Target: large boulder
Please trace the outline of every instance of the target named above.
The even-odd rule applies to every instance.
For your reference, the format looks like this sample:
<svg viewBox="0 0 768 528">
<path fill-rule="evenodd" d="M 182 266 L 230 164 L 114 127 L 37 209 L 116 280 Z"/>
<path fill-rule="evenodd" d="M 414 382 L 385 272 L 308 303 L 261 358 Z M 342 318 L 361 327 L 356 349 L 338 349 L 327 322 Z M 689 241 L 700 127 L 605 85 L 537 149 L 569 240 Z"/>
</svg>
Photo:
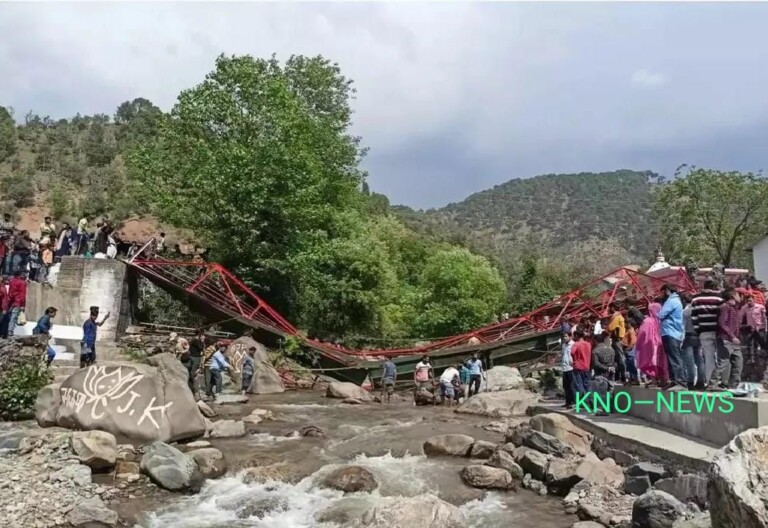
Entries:
<svg viewBox="0 0 768 528">
<path fill-rule="evenodd" d="M 713 528 L 765 528 L 768 524 L 768 426 L 757 429 L 750 429 L 738 435 L 715 455 L 709 470 L 709 483 L 708 490 L 712 523 Z"/>
<path fill-rule="evenodd" d="M 96 364 L 76 372 L 63 381 L 59 388 L 60 398 L 58 402 L 52 395 L 53 386 L 42 390 L 36 403 L 36 416 L 40 426 L 48 426 L 54 423 L 59 426 L 79 430 L 102 430 L 137 442 L 174 441 L 202 436 L 205 432 L 205 421 L 187 384 L 188 373 L 181 363 L 170 354 L 161 354 L 148 358 L 149 365 L 130 363 L 107 365 Z"/>
<path fill-rule="evenodd" d="M 460 434 L 445 434 L 431 437 L 424 442 L 423 447 L 424 454 L 428 456 L 458 456 L 463 457 L 468 456 L 475 441 L 472 437 Z"/>
<path fill-rule="evenodd" d="M 256 347 L 256 352 L 254 356 L 254 362 L 257 363 L 269 360 L 268 350 L 262 345 L 249 336 L 244 336 L 235 340 L 228 346 L 227 351 L 228 361 L 236 374 L 240 374 L 244 358 L 247 356 L 248 350 L 252 347 Z"/>
<path fill-rule="evenodd" d="M 537 480 L 544 481 L 549 462 L 546 455 L 528 448 L 519 460 L 519 463 L 523 470 Z"/>
<path fill-rule="evenodd" d="M 639 497 L 633 504 L 632 511 L 632 528 L 671 528 L 676 520 L 685 516 L 685 508 L 683 504 L 674 497 L 662 491 L 652 490 Z"/>
<path fill-rule="evenodd" d="M 582 479 L 594 484 L 603 485 L 610 485 L 619 488 L 623 487 L 625 477 L 622 468 L 609 458 L 601 460 L 593 453 L 589 453 L 581 462 L 577 468 L 576 473 Z"/>
<path fill-rule="evenodd" d="M 468 526 L 466 520 L 461 512 L 457 507 L 446 502 L 433 495 L 426 494 L 414 497 L 387 497 L 377 500 L 376 505 L 367 510 L 352 526 L 370 528 L 416 527 L 421 528 L 464 528 Z"/>
<path fill-rule="evenodd" d="M 525 474 L 522 468 L 515 461 L 513 456 L 509 453 L 502 450 L 498 450 L 489 459 L 486 464 L 493 467 L 503 469 L 510 473 L 515 480 L 522 480 Z"/>
<path fill-rule="evenodd" d="M 102 500 L 98 495 L 90 498 L 78 501 L 66 516 L 66 520 L 73 528 L 104 528 L 118 525 L 118 514 L 106 507 Z"/>
<path fill-rule="evenodd" d="M 524 381 L 518 369 L 514 367 L 504 366 L 495 366 L 487 372 L 487 391 L 492 392 L 518 389 L 524 387 Z"/>
<path fill-rule="evenodd" d="M 652 484 L 664 477 L 666 471 L 664 467 L 656 464 L 645 462 L 639 462 L 627 468 L 626 472 L 627 476 L 637 477 L 640 476 L 647 476 Z"/>
<path fill-rule="evenodd" d="M 335 470 L 326 477 L 321 483 L 325 487 L 335 489 L 346 493 L 365 492 L 370 492 L 374 490 L 378 487 L 378 483 L 372 473 L 368 470 L 359 466 L 347 466 Z"/>
<path fill-rule="evenodd" d="M 155 483 L 165 489 L 172 490 L 195 489 L 199 486 L 203 479 L 196 462 L 192 457 L 167 444 L 160 442 L 155 442 L 146 448 L 145 453 L 141 460 L 140 469 Z"/>
<path fill-rule="evenodd" d="M 691 474 L 687 474 L 658 480 L 654 485 L 653 488 L 669 493 L 684 503 L 692 502 L 701 508 L 708 509 L 708 479 L 699 475 Z"/>
<path fill-rule="evenodd" d="M 353 383 L 347 382 L 342 382 L 334 381 L 329 384 L 326 393 L 326 397 L 341 399 L 357 399 L 366 402 L 373 402 L 373 396 L 361 387 Z"/>
<path fill-rule="evenodd" d="M 496 444 L 492 443 L 493 442 L 479 440 L 474 443 L 471 449 L 470 454 L 470 458 L 483 459 L 488 459 L 492 456 L 496 449 Z"/>
<path fill-rule="evenodd" d="M 461 474 L 462 480 L 468 485 L 472 487 L 484 489 L 497 489 L 506 490 L 514 487 L 514 480 L 511 474 L 507 470 L 486 465 L 470 465 L 462 469 Z"/>
<path fill-rule="evenodd" d="M 202 476 L 206 478 L 216 478 L 221 476 L 227 471 L 227 463 L 221 451 L 220 450 L 210 447 L 191 450 L 185 453 L 195 461 Z"/>
<path fill-rule="evenodd" d="M 590 452 L 593 439 L 593 435 L 574 425 L 569 418 L 561 414 L 554 413 L 536 415 L 532 417 L 529 423 L 532 429 L 548 434 L 560 440 L 571 447 L 578 454 L 583 456 Z"/>
<path fill-rule="evenodd" d="M 101 431 L 85 431 L 73 433 L 71 442 L 73 451 L 77 456 L 80 462 L 92 468 L 97 470 L 110 468 L 114 466 L 116 461 L 118 452 L 116 439 L 112 434 Z"/>
<path fill-rule="evenodd" d="M 532 430 L 523 438 L 522 445 L 546 454 L 551 454 L 558 457 L 566 457 L 574 454 L 574 451 L 571 447 L 555 437 L 537 430 Z"/>
<path fill-rule="evenodd" d="M 556 458 L 549 461 L 544 480 L 550 493 L 561 496 L 566 496 L 572 488 L 583 479 L 577 472 L 580 460 L 568 460 Z"/>
<path fill-rule="evenodd" d="M 278 372 L 271 364 L 265 361 L 255 361 L 255 369 L 253 378 L 248 390 L 250 394 L 270 394 L 283 393 L 285 388 Z"/>
<path fill-rule="evenodd" d="M 529 407 L 536 405 L 538 401 L 535 395 L 523 389 L 512 390 L 497 392 L 484 392 L 471 397 L 456 409 L 456 412 L 462 413 L 483 415 L 498 418 L 506 418 L 514 416 L 524 415 Z"/>
<path fill-rule="evenodd" d="M 35 403 L 35 416 L 38 423 L 41 427 L 52 427 L 56 426 L 58 417 L 58 410 L 61 404 L 61 392 L 59 383 L 54 383 L 46 386 L 38 392 Z"/>
<path fill-rule="evenodd" d="M 425 388 L 420 388 L 414 395 L 414 403 L 419 406 L 433 405 L 435 402 L 435 393 Z"/>
</svg>

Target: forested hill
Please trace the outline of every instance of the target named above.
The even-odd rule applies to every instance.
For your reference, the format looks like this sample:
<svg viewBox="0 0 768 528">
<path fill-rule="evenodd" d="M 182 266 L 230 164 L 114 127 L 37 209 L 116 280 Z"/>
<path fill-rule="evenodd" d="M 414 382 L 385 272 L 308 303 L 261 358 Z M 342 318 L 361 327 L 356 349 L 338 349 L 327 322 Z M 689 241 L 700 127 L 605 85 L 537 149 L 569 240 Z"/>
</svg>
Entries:
<svg viewBox="0 0 768 528">
<path fill-rule="evenodd" d="M 398 208 L 402 216 L 413 223 L 431 224 L 495 239 L 518 239 L 529 234 L 537 235 L 545 245 L 566 245 L 594 237 L 601 240 L 614 239 L 628 252 L 642 258 L 648 258 L 656 243 L 655 233 L 646 227 L 651 223 L 651 187 L 657 176 L 650 172 L 620 170 L 604 173 L 551 174 L 524 179 L 515 179 L 472 195 L 460 202 L 450 204 L 444 208 L 427 211 L 421 215 Z"/>
</svg>

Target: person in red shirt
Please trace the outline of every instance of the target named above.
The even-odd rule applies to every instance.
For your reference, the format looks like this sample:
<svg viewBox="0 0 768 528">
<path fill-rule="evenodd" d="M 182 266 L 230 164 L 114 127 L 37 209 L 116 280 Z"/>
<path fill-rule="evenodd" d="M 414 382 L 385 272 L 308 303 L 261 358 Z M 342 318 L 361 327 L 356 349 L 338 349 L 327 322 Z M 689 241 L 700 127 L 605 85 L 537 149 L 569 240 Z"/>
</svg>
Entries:
<svg viewBox="0 0 768 528">
<path fill-rule="evenodd" d="M 573 369 L 573 382 L 575 394 L 586 394 L 589 388 L 591 360 L 592 354 L 591 344 L 584 339 L 584 333 L 578 330 L 572 334 L 574 342 L 571 349 L 571 354 Z"/>
<path fill-rule="evenodd" d="M 2 278 L 0 285 L 0 338 L 4 339 L 8 337 L 8 323 L 10 319 L 10 305 L 11 301 L 10 290 L 10 280 L 7 276 Z"/>
<path fill-rule="evenodd" d="M 18 319 L 20 315 L 25 309 L 27 289 L 27 284 L 26 279 L 22 276 L 22 272 L 19 268 L 14 274 L 14 276 L 9 283 L 9 292 L 10 300 L 9 309 L 10 317 L 8 321 L 7 336 L 13 336 Z"/>
</svg>

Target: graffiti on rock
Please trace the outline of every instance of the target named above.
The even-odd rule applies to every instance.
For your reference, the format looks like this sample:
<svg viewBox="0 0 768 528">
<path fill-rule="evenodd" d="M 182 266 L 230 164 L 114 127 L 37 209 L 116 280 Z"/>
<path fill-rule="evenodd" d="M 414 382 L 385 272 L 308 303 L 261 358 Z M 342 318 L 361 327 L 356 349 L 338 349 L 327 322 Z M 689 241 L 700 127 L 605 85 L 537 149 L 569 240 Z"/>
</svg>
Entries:
<svg viewBox="0 0 768 528">
<path fill-rule="evenodd" d="M 231 359 L 231 364 L 234 371 L 239 373 L 243 360 L 247 354 L 248 348 L 247 344 L 241 343 L 234 343 L 229 346 L 228 354 Z"/>
<path fill-rule="evenodd" d="M 144 379 L 144 375 L 133 369 L 120 367 L 100 366 L 92 366 L 87 369 L 81 390 L 73 388 L 61 388 L 62 405 L 71 408 L 80 413 L 84 407 L 90 406 L 89 410 L 91 419 L 96 420 L 102 419 L 105 415 L 109 406 L 114 405 L 114 409 L 117 414 L 132 417 L 136 415 L 137 410 L 141 409 L 141 394 L 135 390 L 138 383 Z M 172 406 L 174 402 L 169 402 L 163 405 L 155 405 L 157 398 L 153 396 L 136 418 L 136 425 L 140 426 L 147 421 L 157 429 L 161 426 L 157 421 L 165 418 L 166 410 Z"/>
</svg>

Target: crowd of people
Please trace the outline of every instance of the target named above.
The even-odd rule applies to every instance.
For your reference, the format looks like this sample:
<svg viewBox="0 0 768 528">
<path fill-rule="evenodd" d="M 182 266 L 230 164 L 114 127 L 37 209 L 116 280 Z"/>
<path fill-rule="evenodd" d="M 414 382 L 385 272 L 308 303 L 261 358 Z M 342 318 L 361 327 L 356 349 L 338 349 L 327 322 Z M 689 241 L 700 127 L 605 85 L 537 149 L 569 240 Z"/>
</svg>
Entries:
<svg viewBox="0 0 768 528">
<path fill-rule="evenodd" d="M 182 338 L 176 339 L 176 355 L 187 370 L 188 374 L 188 385 L 193 394 L 198 395 L 200 389 L 197 377 L 202 376 L 204 398 L 213 401 L 222 392 L 223 384 L 223 374 L 227 373 L 234 383 L 240 383 L 241 394 L 248 394 L 253 390 L 252 383 L 255 372 L 255 361 L 256 347 L 250 347 L 243 358 L 239 369 L 240 375 L 236 376 L 233 368 L 228 361 L 228 347 L 227 342 L 220 340 L 215 340 L 207 336 L 204 329 L 198 329 L 195 337 L 189 340 Z M 251 336 L 253 332 L 247 331 L 245 336 Z"/>
<path fill-rule="evenodd" d="M 425 354 L 416 365 L 414 372 L 414 388 L 413 397 L 415 406 L 422 392 L 430 393 L 433 403 L 437 403 L 438 399 L 436 393 L 439 388 L 439 398 L 445 406 L 458 405 L 462 400 L 470 397 L 480 392 L 482 379 L 487 379 L 483 362 L 475 352 L 471 358 L 465 361 L 458 361 L 455 365 L 445 368 L 440 376 L 436 377 L 429 356 Z M 391 403 L 391 397 L 394 392 L 397 379 L 397 365 L 390 358 L 385 361 L 381 380 L 382 394 L 382 402 L 386 398 L 386 403 Z"/>
<path fill-rule="evenodd" d="M 117 236 L 113 222 L 106 218 L 95 224 L 95 228 L 91 228 L 91 218 L 83 216 L 75 227 L 64 221 L 58 229 L 51 217 L 45 217 L 39 228 L 40 234 L 39 238 L 33 238 L 28 231 L 18 229 L 10 213 L 5 213 L 0 224 L 0 274 L 7 277 L 16 276 L 18 272 L 23 277 L 31 281 L 46 283 L 52 266 L 65 256 L 76 255 L 99 258 L 115 258 L 118 254 L 118 247 L 123 244 Z"/>
<path fill-rule="evenodd" d="M 570 408 L 575 404 L 577 394 L 593 393 L 595 384 L 603 386 L 614 383 L 641 384 L 666 390 L 736 390 L 739 386 L 745 359 L 753 363 L 758 354 L 766 354 L 768 347 L 764 288 L 758 282 L 740 282 L 734 287 L 718 288 L 717 280 L 707 279 L 697 295 L 679 294 L 675 285 L 668 284 L 661 287 L 661 296 L 649 305 L 645 316 L 636 307 L 624 311 L 616 309 L 609 318 L 592 317 L 563 323 L 561 364 L 566 401 L 565 406 Z"/>
</svg>

